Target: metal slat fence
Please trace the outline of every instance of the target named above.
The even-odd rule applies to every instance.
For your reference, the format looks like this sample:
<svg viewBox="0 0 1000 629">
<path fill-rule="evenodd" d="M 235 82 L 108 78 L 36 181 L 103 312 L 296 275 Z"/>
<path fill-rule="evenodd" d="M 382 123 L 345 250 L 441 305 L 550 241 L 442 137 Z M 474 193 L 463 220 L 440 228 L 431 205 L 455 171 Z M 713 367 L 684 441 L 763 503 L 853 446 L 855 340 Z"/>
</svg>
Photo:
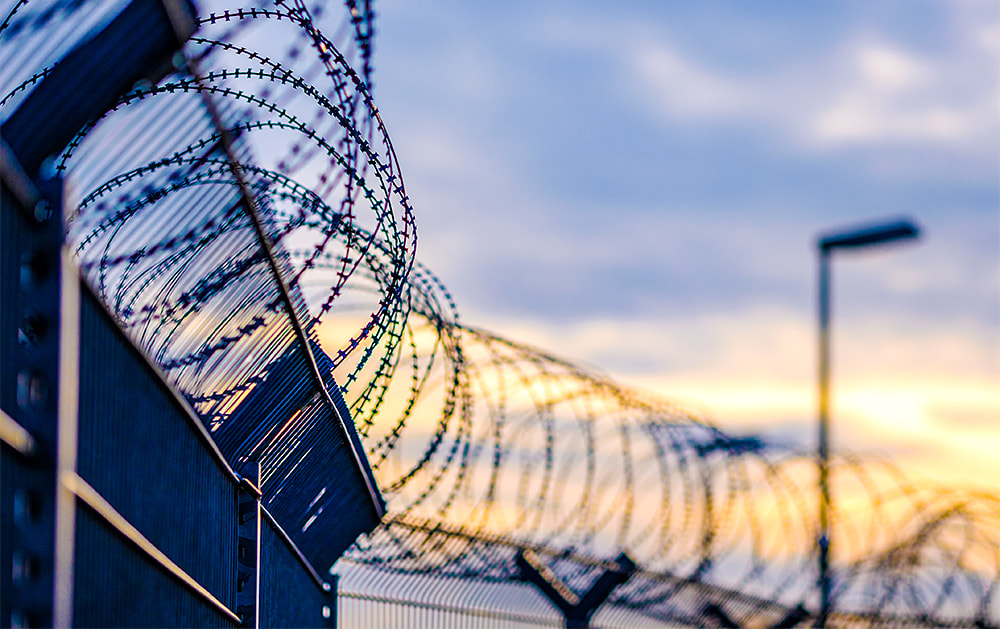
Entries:
<svg viewBox="0 0 1000 629">
<path fill-rule="evenodd" d="M 457 604 L 433 603 L 354 592 L 341 592 L 338 596 L 340 627 L 347 629 L 367 627 L 430 627 L 464 629 L 490 629 L 494 628 L 527 629 L 539 627 L 564 627 L 563 621 L 554 616 L 546 617 L 515 612 L 467 607 Z"/>
<path fill-rule="evenodd" d="M 189 409 L 174 395 L 144 358 L 134 349 L 90 292 L 84 289 L 81 304 L 80 387 L 78 473 L 142 534 L 230 609 L 236 609 L 237 487 L 235 475 L 216 456 Z M 79 546 L 80 552 L 92 552 L 85 546 Z M 81 579 L 77 590 L 88 585 Z"/>
<path fill-rule="evenodd" d="M 533 584 L 513 578 L 484 580 L 475 578 L 445 577 L 433 573 L 406 574 L 355 562 L 345 557 L 333 567 L 339 579 L 338 608 L 338 626 L 345 629 L 414 627 L 443 628 L 512 628 L 565 627 L 567 621 L 554 605 L 547 600 Z M 589 620 L 589 626 L 595 629 L 671 629 L 700 626 L 698 621 L 686 622 L 683 614 L 678 614 L 672 619 L 659 618 L 616 601 L 600 607 Z"/>
<path fill-rule="evenodd" d="M 76 528 L 77 554 L 75 563 L 76 585 L 74 595 L 73 624 L 82 627 L 154 627 L 173 626 L 226 628 L 240 626 L 204 600 L 192 594 L 190 590 L 123 538 L 106 522 L 87 509 L 77 511 Z"/>
<path fill-rule="evenodd" d="M 418 574 L 405 574 L 364 564 L 344 558 L 333 567 L 339 582 L 338 607 L 338 626 L 347 629 L 374 627 L 477 627 L 483 629 L 505 627 L 531 628 L 544 627 L 563 627 L 562 615 L 529 583 L 508 580 L 490 581 L 442 576 L 434 573 Z"/>
<path fill-rule="evenodd" d="M 329 577 L 324 579 L 305 564 L 295 548 L 266 511 L 261 524 L 261 567 L 260 627 L 337 627 L 336 608 L 336 587 L 328 583 Z"/>
<path fill-rule="evenodd" d="M 81 373 L 102 376 L 81 378 L 78 469 L 81 480 L 126 521 L 121 524 L 88 507 L 78 509 L 74 623 L 80 626 L 181 626 L 230 627 L 239 625 L 226 611 L 244 612 L 238 605 L 239 494 L 241 481 L 217 451 L 195 414 L 124 336 L 94 296 L 84 288 L 81 306 Z M 263 512 L 259 539 L 260 594 L 257 612 L 260 626 L 328 626 L 334 622 L 335 594 L 269 515 Z M 183 579 L 172 578 L 168 568 L 151 558 L 149 550 L 128 540 L 127 529 L 129 525 L 222 604 L 223 610 Z"/>
</svg>

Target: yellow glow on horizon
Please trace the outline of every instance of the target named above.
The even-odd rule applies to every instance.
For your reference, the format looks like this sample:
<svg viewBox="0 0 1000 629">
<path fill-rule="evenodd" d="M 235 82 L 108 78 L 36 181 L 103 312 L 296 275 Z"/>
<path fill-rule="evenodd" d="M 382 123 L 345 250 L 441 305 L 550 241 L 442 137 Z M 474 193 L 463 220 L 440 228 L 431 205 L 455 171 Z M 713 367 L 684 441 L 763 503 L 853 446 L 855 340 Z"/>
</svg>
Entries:
<svg viewBox="0 0 1000 629">
<path fill-rule="evenodd" d="M 837 382 L 832 395 L 831 414 L 834 451 L 888 452 L 909 475 L 941 482 L 993 488 L 1000 487 L 996 454 L 1000 449 L 1000 383 L 997 378 L 902 375 L 875 379 L 863 374 Z M 814 430 L 817 404 L 815 387 L 776 378 L 762 378 L 749 382 L 726 375 L 695 374 L 649 378 L 639 383 L 706 414 L 721 427 L 735 432 L 765 430 L 770 425 L 801 425 L 800 433 L 810 434 Z"/>
</svg>

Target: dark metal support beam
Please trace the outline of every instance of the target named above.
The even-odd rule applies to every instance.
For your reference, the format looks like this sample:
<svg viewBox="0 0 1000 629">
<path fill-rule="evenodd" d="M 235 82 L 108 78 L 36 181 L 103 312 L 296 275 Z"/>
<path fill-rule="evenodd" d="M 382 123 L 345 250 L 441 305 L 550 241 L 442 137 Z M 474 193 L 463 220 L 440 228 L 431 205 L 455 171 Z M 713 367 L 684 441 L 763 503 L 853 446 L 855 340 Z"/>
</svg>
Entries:
<svg viewBox="0 0 1000 629">
<path fill-rule="evenodd" d="M 62 151 L 78 131 L 113 107 L 118 98 L 129 91 L 140 80 L 157 81 L 173 70 L 172 59 L 182 41 L 192 34 L 194 22 L 194 9 L 185 1 L 183 6 L 189 11 L 189 32 L 176 32 L 171 13 L 183 14 L 173 2 L 169 12 L 162 0 L 134 0 L 101 31 L 69 52 L 38 85 L 4 124 L 0 133 L 28 175 L 37 178 L 44 159 Z"/>
<path fill-rule="evenodd" d="M 801 604 L 800 604 L 793 609 L 780 621 L 771 627 L 774 629 L 793 629 L 811 616 L 810 612 Z"/>
</svg>

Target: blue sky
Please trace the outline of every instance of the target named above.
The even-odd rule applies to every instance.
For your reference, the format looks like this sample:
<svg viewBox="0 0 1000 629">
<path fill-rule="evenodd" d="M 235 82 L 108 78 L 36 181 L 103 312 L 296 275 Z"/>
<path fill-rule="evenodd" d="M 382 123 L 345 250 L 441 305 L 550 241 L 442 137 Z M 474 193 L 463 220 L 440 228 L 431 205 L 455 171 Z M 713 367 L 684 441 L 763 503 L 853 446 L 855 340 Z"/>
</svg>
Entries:
<svg viewBox="0 0 1000 629">
<path fill-rule="evenodd" d="M 834 407 L 837 445 L 891 452 L 912 468 L 938 479 L 996 485 L 993 455 L 1000 446 L 1000 7 L 990 0 L 806 3 L 515 2 L 499 3 L 384 0 L 378 4 L 374 95 L 393 140 L 417 215 L 419 256 L 450 286 L 465 320 L 534 343 L 682 401 L 736 431 L 762 431 L 806 443 L 812 442 L 815 368 L 815 237 L 821 232 L 863 221 L 908 214 L 922 225 L 926 233 L 920 244 L 844 257 L 835 261 Z"/>
</svg>

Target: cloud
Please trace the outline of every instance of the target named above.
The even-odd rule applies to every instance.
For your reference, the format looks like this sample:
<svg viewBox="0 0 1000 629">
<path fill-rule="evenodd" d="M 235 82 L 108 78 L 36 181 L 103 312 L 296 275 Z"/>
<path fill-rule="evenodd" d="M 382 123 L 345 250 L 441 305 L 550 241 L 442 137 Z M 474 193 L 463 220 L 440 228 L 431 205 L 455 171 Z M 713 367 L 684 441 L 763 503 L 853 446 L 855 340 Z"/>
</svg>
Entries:
<svg viewBox="0 0 1000 629">
<path fill-rule="evenodd" d="M 743 116 L 748 110 L 757 107 L 756 99 L 750 87 L 743 81 L 735 77 L 720 75 L 684 56 L 681 52 L 666 45 L 649 43 L 637 46 L 630 54 L 631 69 L 640 91 L 646 91 L 641 101 L 669 119 L 684 119 L 697 118 L 716 119 Z"/>
<path fill-rule="evenodd" d="M 970 63 L 985 73 L 990 69 L 983 55 L 970 54 L 964 50 L 955 51 L 944 58 L 932 58 L 884 41 L 863 39 L 848 46 L 839 65 L 841 81 L 830 93 L 829 104 L 807 114 L 807 140 L 821 147 L 833 147 L 864 143 L 929 142 L 956 145 L 974 145 L 983 138 L 981 134 L 997 130 L 997 92 L 995 83 L 975 74 L 953 73 L 955 68 Z"/>
<path fill-rule="evenodd" d="M 556 33 L 553 45 L 617 59 L 625 85 L 635 106 L 662 125 L 703 124 L 756 127 L 783 141 L 790 150 L 823 151 L 860 147 L 883 150 L 898 145 L 928 145 L 979 155 L 996 147 L 1000 86 L 997 77 L 997 16 L 987 16 L 985 25 L 956 8 L 947 16 L 951 35 L 944 44 L 933 48 L 863 24 L 849 25 L 834 38 L 817 38 L 817 43 L 759 63 L 722 63 L 709 54 L 707 49 L 685 44 L 666 19 L 637 24 L 634 17 L 612 18 L 612 23 L 584 14 L 561 18 L 545 32 Z M 738 51 L 741 43 L 714 40 L 712 45 Z"/>
<path fill-rule="evenodd" d="M 748 309 L 659 320 L 637 313 L 632 319 L 610 318 L 561 323 L 509 318 L 496 321 L 502 333 L 607 370 L 625 382 L 659 392 L 737 432 L 789 432 L 793 426 L 812 426 L 816 411 L 816 331 L 813 316 L 763 305 Z M 996 392 L 1000 387 L 996 329 L 954 330 L 923 321 L 917 314 L 910 317 L 841 318 L 834 332 L 833 405 L 838 423 L 839 448 L 891 451 L 907 455 L 914 466 L 935 449 L 958 469 L 984 468 L 988 463 L 986 445 L 1000 448 L 1000 435 L 987 418 L 1000 418 Z M 980 443 L 972 451 L 973 460 L 960 464 L 963 448 L 970 440 Z M 948 464 L 938 461 L 935 474 L 946 471 Z M 797 433 L 812 438 L 809 429 Z"/>
<path fill-rule="evenodd" d="M 464 320 L 583 361 L 700 409 L 735 431 L 773 431 L 806 443 L 814 437 L 815 234 L 820 230 L 902 212 L 914 216 L 926 229 L 921 242 L 897 251 L 844 256 L 835 263 L 835 338 L 840 446 L 890 449 L 917 466 L 946 451 L 933 465 L 980 475 L 991 463 L 981 445 L 963 462 L 960 433 L 981 427 L 998 409 L 980 401 L 1000 387 L 1000 274 L 997 170 L 1000 166 L 1000 31 L 995 2 L 826 3 L 799 9 L 681 8 L 661 2 L 640 15 L 628 6 L 557 2 L 486 9 L 463 5 L 422 5 L 391 29 L 419 32 L 378 70 L 383 107 L 418 214 L 419 254 L 453 290 Z M 995 427 L 974 433 L 996 450 Z M 446 52 L 452 40 L 468 61 L 464 66 Z M 393 42 L 391 34 L 380 42 L 382 56 Z"/>
</svg>

